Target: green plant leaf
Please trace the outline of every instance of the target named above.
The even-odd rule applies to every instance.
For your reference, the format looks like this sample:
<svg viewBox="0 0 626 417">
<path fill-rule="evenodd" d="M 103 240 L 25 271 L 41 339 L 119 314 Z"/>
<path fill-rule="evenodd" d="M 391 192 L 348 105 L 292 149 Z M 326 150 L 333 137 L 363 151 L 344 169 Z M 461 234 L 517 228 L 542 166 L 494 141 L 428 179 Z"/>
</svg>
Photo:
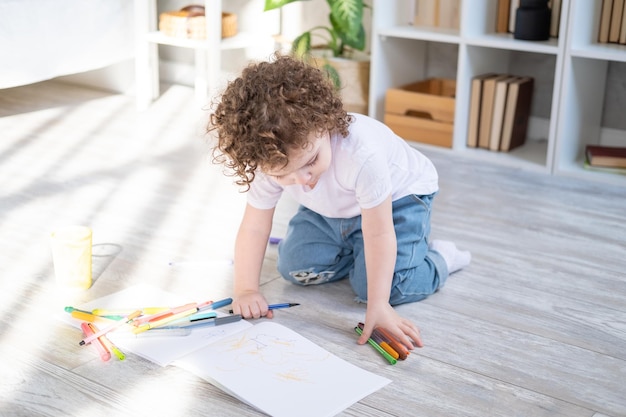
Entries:
<svg viewBox="0 0 626 417">
<path fill-rule="evenodd" d="M 339 74 L 336 69 L 333 66 L 326 62 L 321 68 L 327 75 L 330 78 L 334 85 L 338 91 L 341 87 L 341 82 Z"/>
<path fill-rule="evenodd" d="M 265 0 L 265 4 L 264 11 L 267 11 L 279 8 L 285 5 L 299 0 Z"/>
<path fill-rule="evenodd" d="M 348 39 L 352 42 L 356 42 L 359 32 L 362 27 L 363 11 L 364 6 L 362 0 L 327 0 L 328 4 L 330 5 L 331 11 L 330 21 L 336 31 L 343 34 L 342 38 Z"/>
<path fill-rule="evenodd" d="M 338 36 L 339 36 L 343 44 L 341 45 L 340 52 L 334 56 L 339 56 L 343 54 L 343 47 L 346 46 L 359 50 L 364 50 L 366 45 L 366 34 L 363 25 L 360 25 L 358 30 L 354 33 L 348 33 L 344 31 L 337 25 L 341 24 L 335 21 L 331 14 L 330 19 L 333 28 L 333 32 Z"/>
<path fill-rule="evenodd" d="M 311 32 L 306 32 L 294 39 L 292 46 L 292 54 L 298 58 L 302 59 L 308 55 L 311 49 Z"/>
</svg>

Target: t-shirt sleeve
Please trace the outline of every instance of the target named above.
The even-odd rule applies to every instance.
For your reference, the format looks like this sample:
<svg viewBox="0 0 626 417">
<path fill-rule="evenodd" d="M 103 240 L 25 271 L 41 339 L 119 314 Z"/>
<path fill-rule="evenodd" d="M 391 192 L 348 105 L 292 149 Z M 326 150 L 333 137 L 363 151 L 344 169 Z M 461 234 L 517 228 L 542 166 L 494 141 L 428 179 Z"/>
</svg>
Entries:
<svg viewBox="0 0 626 417">
<path fill-rule="evenodd" d="M 253 207 L 260 209 L 270 209 L 276 207 L 277 204 L 283 192 L 283 187 L 264 174 L 257 171 L 254 181 L 250 184 L 250 188 L 247 194 L 247 202 Z"/>
</svg>

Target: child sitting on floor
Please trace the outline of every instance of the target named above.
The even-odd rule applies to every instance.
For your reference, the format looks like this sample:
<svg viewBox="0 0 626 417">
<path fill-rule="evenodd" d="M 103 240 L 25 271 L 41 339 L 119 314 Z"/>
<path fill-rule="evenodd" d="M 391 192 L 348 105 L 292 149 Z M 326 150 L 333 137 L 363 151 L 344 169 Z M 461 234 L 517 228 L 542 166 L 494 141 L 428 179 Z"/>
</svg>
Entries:
<svg viewBox="0 0 626 417">
<path fill-rule="evenodd" d="M 210 117 L 208 131 L 217 135 L 214 159 L 234 171 L 238 184 L 247 189 L 247 206 L 237 235 L 235 249 L 233 310 L 246 318 L 273 317 L 259 288 L 260 273 L 277 203 L 283 192 L 289 193 L 300 205 L 278 250 L 278 269 L 285 279 L 300 285 L 322 284 L 348 278 L 358 301 L 367 303 L 363 333 L 357 343 L 365 343 L 375 327 L 383 327 L 409 349 L 422 345 L 419 329 L 411 321 L 400 316 L 392 306 L 422 300 L 443 286 L 449 274 L 470 264 L 470 253 L 458 250 L 453 242 L 437 240 L 428 243 L 432 202 L 438 190 L 438 174 L 431 161 L 378 121 L 363 115 L 347 113 L 332 83 L 322 71 L 294 58 L 277 55 L 273 61 L 254 64 L 245 69 L 240 77 L 230 82 Z"/>
</svg>

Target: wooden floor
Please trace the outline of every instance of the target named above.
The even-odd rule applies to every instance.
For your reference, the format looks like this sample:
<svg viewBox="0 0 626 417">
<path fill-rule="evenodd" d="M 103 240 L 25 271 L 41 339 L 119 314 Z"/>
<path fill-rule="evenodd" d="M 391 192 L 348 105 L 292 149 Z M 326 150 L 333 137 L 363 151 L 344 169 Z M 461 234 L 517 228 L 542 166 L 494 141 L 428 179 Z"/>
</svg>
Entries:
<svg viewBox="0 0 626 417">
<path fill-rule="evenodd" d="M 137 283 L 150 283 L 193 299 L 226 297 L 232 293 L 230 267 L 170 267 L 169 260 L 196 261 L 231 259 L 234 237 L 246 197 L 210 161 L 202 111 L 194 107 L 192 89 L 171 86 L 147 112 L 136 113 L 132 97 L 47 82 L 0 92 L 0 416 L 256 416 L 260 413 L 193 375 L 175 367 L 161 367 L 131 354 L 126 361 L 102 362 L 92 349 L 78 347 L 79 331 L 58 321 L 64 306 L 89 301 Z M 364 318 L 364 306 L 355 303 L 348 282 L 300 289 L 283 281 L 274 269 L 276 250 L 270 246 L 262 279 L 264 292 L 270 302 L 297 301 L 302 306 L 277 312 L 275 319 L 346 360 L 394 381 L 343 412 L 343 416 L 626 416 L 626 189 L 566 179 L 487 164 L 451 151 L 424 148 L 439 169 L 441 190 L 435 202 L 432 237 L 451 240 L 474 255 L 471 266 L 452 276 L 442 290 L 423 302 L 397 307 L 400 313 L 413 319 L 421 329 L 426 346 L 395 366 L 388 365 L 370 346 L 357 346 L 353 326 Z M 84 293 L 72 294 L 56 289 L 47 235 L 57 224 L 87 224 L 94 229 L 94 285 Z M 273 234 L 282 234 L 295 205 L 285 200 L 279 209 Z"/>
</svg>

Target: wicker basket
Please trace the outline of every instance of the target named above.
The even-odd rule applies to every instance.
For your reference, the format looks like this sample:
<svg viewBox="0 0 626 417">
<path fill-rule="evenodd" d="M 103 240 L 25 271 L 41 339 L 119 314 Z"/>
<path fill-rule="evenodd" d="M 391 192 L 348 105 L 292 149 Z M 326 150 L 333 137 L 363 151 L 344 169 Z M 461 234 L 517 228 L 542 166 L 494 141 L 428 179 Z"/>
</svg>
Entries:
<svg viewBox="0 0 626 417">
<path fill-rule="evenodd" d="M 206 39 L 206 22 L 203 6 L 192 5 L 184 8 L 178 11 L 173 11 L 161 13 L 159 19 L 159 30 L 168 36 L 192 39 Z M 230 37 L 237 34 L 237 18 L 236 14 L 224 12 L 222 14 L 222 38 Z"/>
</svg>

